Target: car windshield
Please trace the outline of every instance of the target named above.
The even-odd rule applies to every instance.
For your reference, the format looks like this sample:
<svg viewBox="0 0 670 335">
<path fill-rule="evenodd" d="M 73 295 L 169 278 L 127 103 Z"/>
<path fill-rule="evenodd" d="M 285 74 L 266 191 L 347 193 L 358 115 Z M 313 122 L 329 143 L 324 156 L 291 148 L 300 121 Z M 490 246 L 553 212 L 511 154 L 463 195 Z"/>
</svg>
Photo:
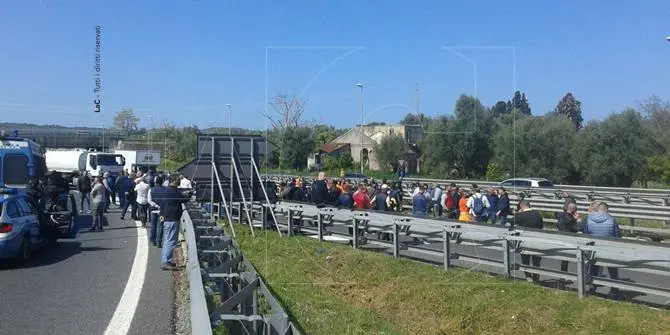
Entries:
<svg viewBox="0 0 670 335">
<path fill-rule="evenodd" d="M 24 185 L 28 184 L 29 178 L 29 170 L 28 165 L 29 161 L 28 157 L 22 154 L 9 154 L 4 157 L 4 161 L 2 163 L 2 179 L 6 185 L 16 186 L 20 185 Z"/>
<path fill-rule="evenodd" d="M 554 185 L 551 181 L 547 180 L 542 180 L 544 181 L 539 181 L 538 184 L 539 187 L 553 187 Z"/>
<path fill-rule="evenodd" d="M 124 164 L 124 160 L 122 155 L 100 154 L 98 156 L 97 154 L 97 159 L 96 163 L 99 165 L 108 166 L 123 166 Z"/>
</svg>

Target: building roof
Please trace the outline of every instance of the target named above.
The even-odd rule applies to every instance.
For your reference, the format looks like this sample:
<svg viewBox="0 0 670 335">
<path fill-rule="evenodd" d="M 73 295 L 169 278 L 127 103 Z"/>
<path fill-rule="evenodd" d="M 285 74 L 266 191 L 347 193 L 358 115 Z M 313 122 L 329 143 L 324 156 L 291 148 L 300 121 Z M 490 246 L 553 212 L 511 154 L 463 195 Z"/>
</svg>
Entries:
<svg viewBox="0 0 670 335">
<path fill-rule="evenodd" d="M 373 145 L 377 143 L 377 142 L 368 136 L 363 133 L 363 136 L 359 135 L 361 134 L 359 127 L 355 128 L 352 128 L 344 134 L 335 139 L 330 143 L 341 143 L 352 144 L 359 145 L 362 139 L 363 145 Z"/>
<path fill-rule="evenodd" d="M 331 153 L 343 148 L 349 146 L 349 143 L 328 143 L 323 146 L 321 150 L 326 153 Z"/>
</svg>

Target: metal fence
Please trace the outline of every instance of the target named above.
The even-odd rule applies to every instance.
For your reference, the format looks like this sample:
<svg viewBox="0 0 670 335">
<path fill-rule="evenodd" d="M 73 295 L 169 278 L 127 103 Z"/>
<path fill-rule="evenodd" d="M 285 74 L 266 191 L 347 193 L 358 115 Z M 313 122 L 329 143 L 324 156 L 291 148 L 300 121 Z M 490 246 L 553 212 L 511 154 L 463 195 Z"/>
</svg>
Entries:
<svg viewBox="0 0 670 335">
<path fill-rule="evenodd" d="M 368 249 L 377 248 L 396 257 L 407 257 L 440 264 L 447 270 L 456 265 L 492 273 L 499 273 L 509 278 L 523 278 L 534 275 L 540 276 L 536 280 L 542 284 L 575 289 L 581 297 L 590 293 L 607 295 L 607 287 L 620 290 L 616 297 L 667 307 L 670 302 L 670 246 L 657 243 L 634 242 L 617 239 L 600 238 L 587 235 L 530 230 L 510 229 L 498 226 L 475 224 L 452 221 L 442 221 L 376 212 L 329 208 L 318 208 L 311 204 L 282 202 L 272 206 L 278 218 L 276 226 L 290 235 L 300 233 L 317 239 L 349 244 L 356 248 Z M 274 229 L 272 219 L 262 205 L 255 205 L 254 226 Z M 244 214 L 237 208 L 237 220 L 242 222 Z M 539 257 L 540 263 L 534 263 L 532 256 Z M 605 278 L 603 268 L 608 270 L 609 276 Z M 529 262 L 519 261 L 525 257 L 530 258 Z"/>
<path fill-rule="evenodd" d="M 182 231 L 186 240 L 186 270 L 188 274 L 191 314 L 191 326 L 192 334 L 205 335 L 212 334 L 213 327 L 224 327 L 232 334 L 272 334 L 293 335 L 299 333 L 279 303 L 250 262 L 245 259 L 237 244 L 225 234 L 222 229 L 198 203 L 191 201 L 185 205 L 186 210 L 182 217 Z"/>
<path fill-rule="evenodd" d="M 566 192 L 579 199 L 587 201 L 601 200 L 615 203 L 628 204 L 637 204 L 651 206 L 659 206 L 670 207 L 670 189 L 621 188 L 590 186 L 568 185 L 555 185 L 551 188 L 537 188 L 507 187 L 515 193 L 524 193 L 530 196 L 546 198 L 561 198 L 561 193 Z M 499 186 L 498 182 L 463 180 L 446 180 L 415 178 L 403 178 L 405 188 L 411 187 L 416 183 L 432 185 L 434 183 L 444 186 L 450 183 L 454 183 L 467 190 L 473 183 L 483 188 Z M 295 176 L 280 174 L 266 174 L 266 177 L 277 180 L 286 180 L 291 178 L 295 178 Z M 313 178 L 305 178 L 309 181 Z M 349 178 L 354 180 L 357 178 Z"/>
<path fill-rule="evenodd" d="M 658 221 L 662 221 L 665 227 L 670 220 L 670 206 L 666 206 L 648 205 L 636 203 L 623 203 L 609 202 L 609 212 L 615 217 L 622 219 L 627 219 L 628 225 L 621 225 L 621 229 L 636 237 L 659 241 L 670 239 L 670 229 L 641 227 L 635 225 L 637 219 Z M 557 213 L 563 211 L 564 201 L 556 191 L 549 193 L 536 190 L 513 190 L 508 190 L 510 198 L 511 206 L 516 206 L 520 198 L 529 200 L 533 208 L 540 211 Z M 612 197 L 586 195 L 582 195 L 576 194 L 575 197 L 579 208 L 586 209 L 592 201 L 597 200 L 612 201 Z M 403 209 L 407 210 L 411 210 L 411 194 L 413 187 L 407 184 L 404 188 L 406 201 L 403 205 Z M 281 175 L 265 175 L 268 179 L 276 181 L 284 181 L 291 176 Z M 462 185 L 464 190 L 468 190 L 470 185 Z M 547 223 L 555 223 L 556 221 L 548 218 Z M 306 179 L 307 183 L 312 180 Z"/>
</svg>

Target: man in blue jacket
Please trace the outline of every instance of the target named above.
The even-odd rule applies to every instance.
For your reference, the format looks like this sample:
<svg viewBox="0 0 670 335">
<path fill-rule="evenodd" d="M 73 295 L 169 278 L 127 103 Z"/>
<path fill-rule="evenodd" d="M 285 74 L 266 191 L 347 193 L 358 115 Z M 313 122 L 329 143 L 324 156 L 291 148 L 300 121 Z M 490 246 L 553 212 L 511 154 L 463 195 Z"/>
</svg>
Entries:
<svg viewBox="0 0 670 335">
<path fill-rule="evenodd" d="M 188 200 L 178 189 L 180 182 L 179 178 L 171 178 L 169 186 L 163 189 L 157 203 L 160 208 L 160 216 L 159 220 L 163 223 L 163 246 L 161 254 L 161 269 L 166 270 L 173 270 L 177 267 L 173 261 L 173 251 L 177 243 L 179 231 L 180 222 L 183 210 L 181 205 Z"/>
<path fill-rule="evenodd" d="M 592 208 L 597 208 L 597 210 L 593 210 L 588 216 L 584 228 L 584 233 L 595 236 L 621 238 L 621 232 L 619 227 L 615 220 L 608 212 L 608 206 L 604 201 L 596 204 L 592 204 Z M 608 267 L 608 272 L 610 279 L 618 280 L 618 268 L 614 267 Z M 601 276 L 602 272 L 602 266 L 593 265 L 591 272 L 591 276 Z M 619 297 L 620 292 L 619 292 L 618 288 L 611 287 L 610 293 L 615 299 Z M 597 286 L 592 284 L 590 288 L 591 293 L 595 293 Z"/>
<path fill-rule="evenodd" d="M 586 224 L 584 228 L 584 233 L 596 236 L 607 237 L 612 237 L 621 238 L 621 233 L 619 227 L 612 216 L 608 212 L 608 205 L 601 201 L 598 205 L 598 210 L 591 213 L 588 216 Z"/>
<path fill-rule="evenodd" d="M 427 210 L 430 203 L 429 200 L 424 193 L 426 193 L 426 186 L 422 186 L 417 194 L 413 198 L 413 215 L 417 217 L 426 217 Z"/>
</svg>

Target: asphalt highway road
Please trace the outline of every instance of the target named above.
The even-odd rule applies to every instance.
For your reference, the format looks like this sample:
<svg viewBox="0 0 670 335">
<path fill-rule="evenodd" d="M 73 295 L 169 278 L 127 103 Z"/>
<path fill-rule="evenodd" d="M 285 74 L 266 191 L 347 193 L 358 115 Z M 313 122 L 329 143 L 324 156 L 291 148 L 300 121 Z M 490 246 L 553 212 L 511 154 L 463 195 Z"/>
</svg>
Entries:
<svg viewBox="0 0 670 335">
<path fill-rule="evenodd" d="M 79 220 L 82 228 L 79 240 L 60 240 L 56 246 L 42 250 L 35 255 L 32 264 L 20 267 L 10 263 L 0 264 L 0 334 L 52 334 L 56 335 L 128 334 L 173 334 L 172 326 L 173 294 L 172 273 L 160 270 L 160 250 L 149 243 L 138 243 L 138 236 L 148 239 L 148 229 L 137 228 L 137 223 L 129 219 L 121 221 L 119 208 L 112 206 L 103 232 L 87 232 L 91 222 L 90 215 L 80 215 Z M 144 255 L 145 263 L 135 260 Z M 129 286 L 137 288 L 125 294 Z M 130 282 L 131 270 L 136 268 Z M 138 252 L 138 246 L 146 251 Z M 119 316 L 112 322 L 116 312 Z"/>
</svg>

